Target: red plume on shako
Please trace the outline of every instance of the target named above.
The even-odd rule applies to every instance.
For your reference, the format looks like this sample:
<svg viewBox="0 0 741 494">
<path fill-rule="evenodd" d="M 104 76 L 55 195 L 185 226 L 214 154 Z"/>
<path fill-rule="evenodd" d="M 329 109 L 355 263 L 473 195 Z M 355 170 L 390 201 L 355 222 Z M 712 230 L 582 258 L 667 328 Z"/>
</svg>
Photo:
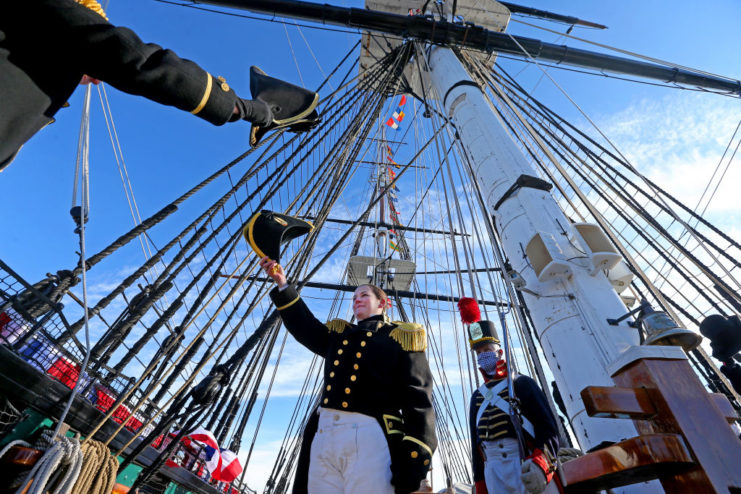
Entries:
<svg viewBox="0 0 741 494">
<path fill-rule="evenodd" d="M 462 322 L 469 325 L 468 332 L 469 345 L 473 349 L 480 345 L 490 342 L 496 344 L 500 343 L 494 323 L 487 320 L 481 320 L 481 314 L 476 299 L 465 297 L 460 297 L 458 304 L 458 308 L 461 315 Z"/>
<path fill-rule="evenodd" d="M 461 297 L 458 302 L 458 307 L 461 317 L 462 322 L 465 324 L 471 324 L 477 322 L 481 319 L 481 315 L 480 310 L 475 299 L 466 297 Z"/>
</svg>

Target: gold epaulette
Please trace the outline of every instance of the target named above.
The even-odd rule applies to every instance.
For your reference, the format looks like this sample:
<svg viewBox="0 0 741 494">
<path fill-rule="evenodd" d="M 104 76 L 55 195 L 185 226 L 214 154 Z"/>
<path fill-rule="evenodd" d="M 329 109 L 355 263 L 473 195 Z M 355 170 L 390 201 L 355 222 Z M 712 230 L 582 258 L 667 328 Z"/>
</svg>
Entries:
<svg viewBox="0 0 741 494">
<path fill-rule="evenodd" d="M 425 351 L 427 347 L 425 328 L 421 324 L 410 322 L 406 322 L 394 321 L 392 322 L 396 327 L 390 332 L 389 336 L 399 343 L 405 351 Z"/>
<path fill-rule="evenodd" d="M 352 326 L 349 322 L 342 319 L 334 319 L 327 322 L 326 325 L 329 330 L 333 332 L 342 333 L 346 327 Z"/>
<path fill-rule="evenodd" d="M 106 20 L 108 20 L 108 18 L 100 4 L 97 0 L 77 0 L 77 4 L 78 3 L 82 5 L 95 12 L 101 16 Z"/>
</svg>

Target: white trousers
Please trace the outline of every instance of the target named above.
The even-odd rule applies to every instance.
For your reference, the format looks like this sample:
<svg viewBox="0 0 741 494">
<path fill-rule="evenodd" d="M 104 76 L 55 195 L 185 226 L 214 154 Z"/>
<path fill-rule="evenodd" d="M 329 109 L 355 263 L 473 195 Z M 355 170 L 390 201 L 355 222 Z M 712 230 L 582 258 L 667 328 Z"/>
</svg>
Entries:
<svg viewBox="0 0 741 494">
<path fill-rule="evenodd" d="M 320 408 L 317 432 L 312 442 L 308 478 L 308 494 L 395 494 L 391 484 L 390 455 L 386 438 L 378 422 L 372 417 L 357 413 Z"/>
<path fill-rule="evenodd" d="M 482 447 L 485 456 L 484 473 L 486 486 L 489 493 L 494 494 L 528 494 L 521 479 L 521 463 L 519 449 L 517 441 L 511 438 L 503 438 L 496 440 L 483 442 Z"/>
</svg>

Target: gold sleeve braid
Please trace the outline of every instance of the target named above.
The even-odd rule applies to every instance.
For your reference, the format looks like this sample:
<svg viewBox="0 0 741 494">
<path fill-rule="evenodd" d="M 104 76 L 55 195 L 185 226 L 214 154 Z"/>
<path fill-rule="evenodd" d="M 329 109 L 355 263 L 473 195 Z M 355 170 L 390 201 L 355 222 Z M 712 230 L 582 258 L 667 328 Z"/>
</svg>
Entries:
<svg viewBox="0 0 741 494">
<path fill-rule="evenodd" d="M 390 332 L 389 336 L 399 343 L 405 351 L 421 352 L 426 350 L 427 346 L 425 329 L 421 324 L 410 322 L 401 322 L 395 321 L 392 323 L 397 326 Z"/>
<path fill-rule="evenodd" d="M 107 21 L 109 20 L 102 7 L 98 1 L 94 0 L 75 0 L 80 4 L 89 9 L 95 12 L 101 16 Z"/>
</svg>

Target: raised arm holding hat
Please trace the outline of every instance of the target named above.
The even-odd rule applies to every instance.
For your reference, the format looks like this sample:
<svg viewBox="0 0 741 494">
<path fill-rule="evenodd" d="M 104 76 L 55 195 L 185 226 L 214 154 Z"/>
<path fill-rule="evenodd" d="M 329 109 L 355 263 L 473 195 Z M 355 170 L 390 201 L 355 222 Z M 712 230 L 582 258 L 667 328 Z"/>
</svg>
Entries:
<svg viewBox="0 0 741 494">
<path fill-rule="evenodd" d="M 279 285 L 269 293 L 288 331 L 303 345 L 324 359 L 324 385 L 318 408 L 313 411 L 305 429 L 292 493 L 324 494 L 328 492 L 350 494 L 408 494 L 418 488 L 428 472 L 437 443 L 434 429 L 435 421 L 432 403 L 432 378 L 425 354 L 426 338 L 424 327 L 416 323 L 390 322 L 384 314 L 388 296 L 380 289 L 372 285 L 364 285 L 357 288 L 353 296 L 353 312 L 358 321 L 354 324 L 338 318 L 324 324 L 316 318 L 300 297 L 296 289 L 287 283 L 283 269 L 267 256 L 260 261 L 261 268 Z"/>
<path fill-rule="evenodd" d="M 472 395 L 469 410 L 470 431 L 472 447 L 473 469 L 476 494 L 540 494 L 554 475 L 550 460 L 558 449 L 559 441 L 556 423 L 545 396 L 535 381 L 526 375 L 511 375 L 503 355 L 494 322 L 480 319 L 480 314 L 475 299 L 461 298 L 459 306 L 463 321 L 467 326 L 470 347 L 476 352 L 478 365 L 485 382 Z M 526 457 L 521 459 L 519 438 L 510 414 L 508 379 L 512 379 L 514 392 L 521 413 L 520 420 L 526 444 Z"/>
<path fill-rule="evenodd" d="M 0 2 L 0 99 L 3 108 L 0 114 L 0 171 L 10 163 L 22 145 L 43 127 L 54 121 L 54 116 L 72 94 L 79 83 L 102 80 L 123 91 L 189 112 L 216 125 L 243 119 L 252 123 L 250 144 L 254 146 L 268 131 L 286 127 L 294 131 L 309 130 L 319 119 L 316 109 L 319 97 L 316 93 L 270 77 L 255 67 L 251 70 L 251 88 L 253 100 L 240 99 L 224 77 L 212 75 L 193 62 L 179 57 L 173 52 L 151 43 L 144 43 L 132 30 L 109 23 L 103 10 L 96 0 L 23 0 Z"/>
</svg>

